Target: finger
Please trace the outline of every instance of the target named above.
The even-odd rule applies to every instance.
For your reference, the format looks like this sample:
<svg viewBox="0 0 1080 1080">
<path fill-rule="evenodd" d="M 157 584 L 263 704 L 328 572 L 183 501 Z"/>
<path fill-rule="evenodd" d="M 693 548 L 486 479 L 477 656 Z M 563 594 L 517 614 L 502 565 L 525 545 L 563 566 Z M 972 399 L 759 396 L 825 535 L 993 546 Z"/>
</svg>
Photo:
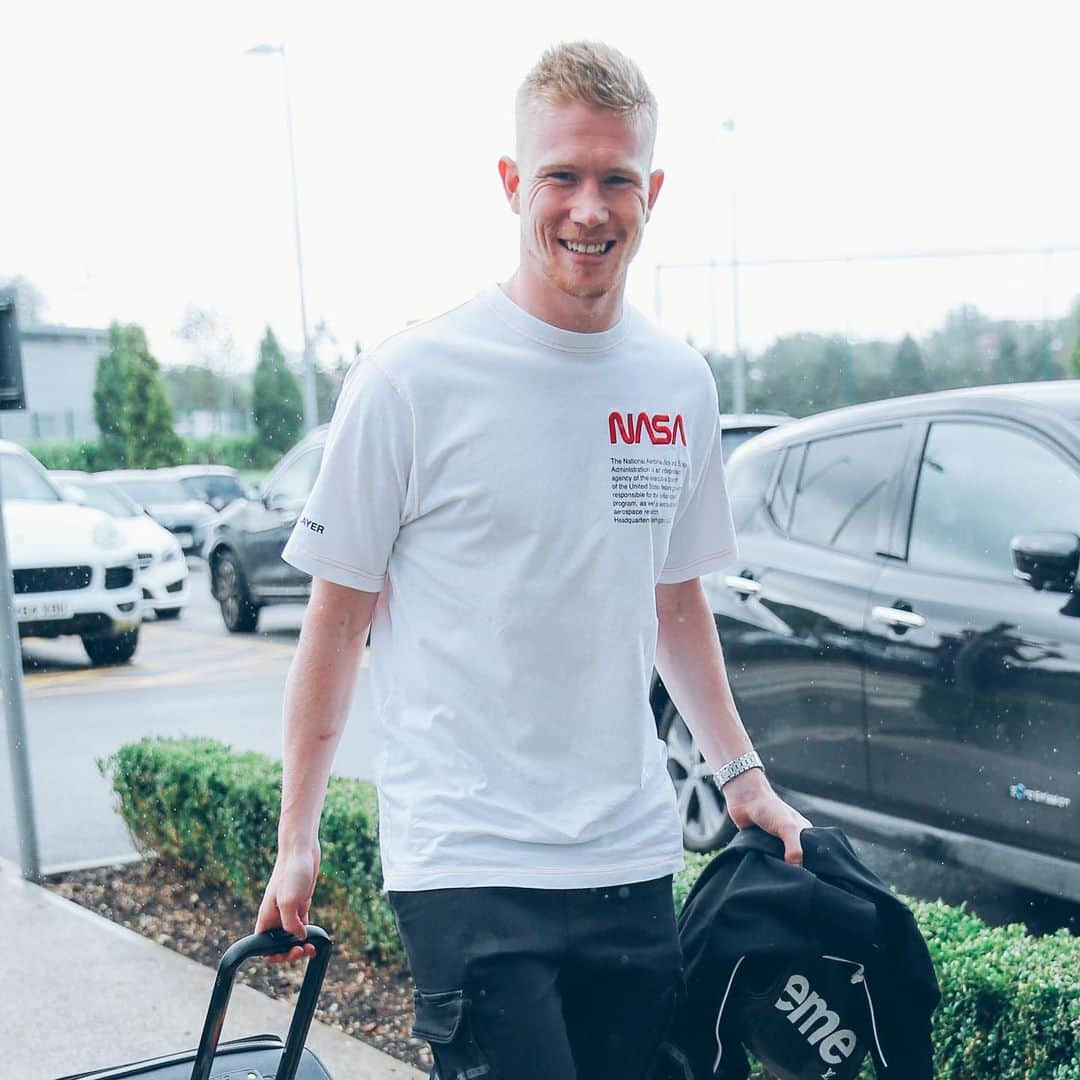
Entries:
<svg viewBox="0 0 1080 1080">
<path fill-rule="evenodd" d="M 800 829 L 793 829 L 786 832 L 784 839 L 785 851 L 785 861 L 789 864 L 802 866 L 803 860 L 803 852 L 799 837 Z"/>
</svg>

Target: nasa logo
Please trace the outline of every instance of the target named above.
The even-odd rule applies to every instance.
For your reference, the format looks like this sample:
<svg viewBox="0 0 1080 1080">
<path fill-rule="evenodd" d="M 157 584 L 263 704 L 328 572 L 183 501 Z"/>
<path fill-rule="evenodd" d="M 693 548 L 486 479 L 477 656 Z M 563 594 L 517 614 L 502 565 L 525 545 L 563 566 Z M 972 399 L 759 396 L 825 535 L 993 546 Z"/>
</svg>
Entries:
<svg viewBox="0 0 1080 1080">
<path fill-rule="evenodd" d="M 641 443 L 643 432 L 647 434 L 653 445 L 669 445 L 679 441 L 686 446 L 685 425 L 681 414 L 676 414 L 673 420 L 668 414 L 655 414 L 651 416 L 644 412 L 622 414 L 618 412 L 611 412 L 608 419 L 610 443 L 614 444 L 620 440 L 625 443 L 635 445 Z"/>
</svg>

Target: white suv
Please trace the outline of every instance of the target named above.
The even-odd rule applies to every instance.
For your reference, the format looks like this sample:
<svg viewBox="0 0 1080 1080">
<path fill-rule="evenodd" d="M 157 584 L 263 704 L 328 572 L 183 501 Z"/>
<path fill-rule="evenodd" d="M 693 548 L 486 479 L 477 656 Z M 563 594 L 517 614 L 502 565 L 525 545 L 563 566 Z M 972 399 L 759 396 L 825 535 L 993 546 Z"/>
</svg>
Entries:
<svg viewBox="0 0 1080 1080">
<path fill-rule="evenodd" d="M 0 485 L 9 559 L 12 573 L 14 607 L 20 637 L 78 635 L 93 665 L 130 661 L 136 649 L 142 615 L 141 591 L 137 582 L 137 554 L 104 512 L 64 501 L 37 460 L 16 444 L 0 440 Z"/>
</svg>

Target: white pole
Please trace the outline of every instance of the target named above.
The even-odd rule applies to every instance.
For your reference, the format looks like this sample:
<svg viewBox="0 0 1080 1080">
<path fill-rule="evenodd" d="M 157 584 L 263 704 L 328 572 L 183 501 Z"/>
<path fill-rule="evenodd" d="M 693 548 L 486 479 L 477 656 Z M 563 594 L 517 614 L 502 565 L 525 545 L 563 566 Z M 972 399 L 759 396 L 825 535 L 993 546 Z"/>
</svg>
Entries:
<svg viewBox="0 0 1080 1080">
<path fill-rule="evenodd" d="M 723 125 L 723 129 L 731 134 L 730 188 L 731 192 L 731 247 L 730 266 L 732 286 L 732 318 L 734 355 L 733 360 L 733 412 L 738 413 L 746 412 L 745 376 L 745 362 L 741 348 L 738 275 L 739 269 L 737 241 L 737 189 L 735 123 L 734 118 L 728 118 Z"/>
<path fill-rule="evenodd" d="M 292 114 L 285 47 L 284 43 L 280 47 L 283 69 L 290 170 L 296 254 L 303 342 L 303 398 L 305 431 L 310 432 L 318 423 L 316 380 L 307 316 L 302 257 L 301 232 L 295 159 Z"/>
<path fill-rule="evenodd" d="M 42 880 L 34 812 L 34 805 L 26 730 L 22 678 L 22 666 L 17 623 L 14 612 L 13 586 L 6 541 L 6 529 L 0 512 L 0 666 L 10 767 L 22 876 L 37 883 Z M 0 489 L 0 507 L 3 500 Z"/>
</svg>

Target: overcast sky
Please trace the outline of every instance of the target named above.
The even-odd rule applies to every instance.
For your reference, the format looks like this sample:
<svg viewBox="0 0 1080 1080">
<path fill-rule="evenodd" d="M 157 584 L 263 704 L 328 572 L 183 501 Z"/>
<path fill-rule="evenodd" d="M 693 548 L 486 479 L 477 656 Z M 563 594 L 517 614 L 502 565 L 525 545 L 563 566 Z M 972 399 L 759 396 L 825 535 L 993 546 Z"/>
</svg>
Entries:
<svg viewBox="0 0 1080 1080">
<path fill-rule="evenodd" d="M 603 38 L 638 60 L 661 105 L 656 163 L 668 176 L 628 284 L 631 301 L 655 315 L 657 264 L 729 258 L 734 183 L 739 254 L 749 257 L 1080 244 L 1080 103 L 1076 75 L 1080 6 L 1072 0 L 1002 4 L 954 2 L 628 2 L 305 4 L 151 0 L 63 3 L 41 0 L 6 7 L 0 39 L 0 278 L 22 273 L 43 290 L 49 321 L 100 327 L 115 319 L 142 323 L 160 360 L 172 364 L 189 358 L 175 331 L 188 304 L 216 309 L 233 325 L 242 367 L 252 366 L 261 329 L 269 322 L 289 349 L 301 343 L 280 57 L 245 57 L 252 44 L 288 42 L 309 323 L 324 319 L 347 357 L 355 340 L 368 347 L 409 320 L 436 314 L 513 271 L 518 229 L 498 187 L 497 158 L 513 149 L 513 95 L 522 76 L 549 43 L 581 37 Z M 760 348 L 780 333 L 806 329 L 869 337 L 924 332 L 963 301 L 1002 317 L 1059 316 L 1080 293 L 1080 255 L 1073 256 L 856 264 L 743 271 L 740 304 L 743 347 Z M 666 269 L 661 275 L 661 322 L 673 331 L 728 350 L 733 336 L 727 272 Z"/>
</svg>

